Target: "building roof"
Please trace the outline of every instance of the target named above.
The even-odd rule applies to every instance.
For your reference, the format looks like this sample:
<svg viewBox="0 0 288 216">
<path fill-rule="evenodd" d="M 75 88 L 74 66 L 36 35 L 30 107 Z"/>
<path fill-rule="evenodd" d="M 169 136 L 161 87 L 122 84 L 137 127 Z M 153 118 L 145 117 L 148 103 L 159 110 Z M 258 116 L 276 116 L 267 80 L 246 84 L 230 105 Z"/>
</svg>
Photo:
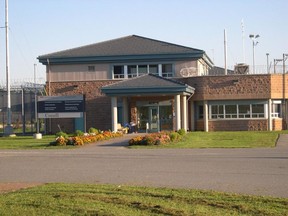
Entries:
<svg viewBox="0 0 288 216">
<path fill-rule="evenodd" d="M 106 86 L 102 87 L 102 92 L 109 96 L 139 95 L 160 94 L 184 94 L 189 95 L 194 94 L 194 88 L 186 84 L 170 79 L 151 74 L 146 74 L 144 75 L 122 81 Z"/>
<path fill-rule="evenodd" d="M 145 59 L 149 57 L 154 59 L 158 57 L 177 57 L 185 58 L 183 57 L 198 58 L 205 57 L 212 63 L 203 50 L 197 49 L 192 48 L 170 43 L 134 35 L 124 37 L 93 44 L 76 48 L 66 50 L 49 54 L 39 56 L 38 58 L 41 63 L 47 64 L 49 58 L 49 63 L 61 63 L 66 62 L 89 61 L 109 61 L 122 59 L 124 60 L 138 58 L 143 58 Z"/>
</svg>

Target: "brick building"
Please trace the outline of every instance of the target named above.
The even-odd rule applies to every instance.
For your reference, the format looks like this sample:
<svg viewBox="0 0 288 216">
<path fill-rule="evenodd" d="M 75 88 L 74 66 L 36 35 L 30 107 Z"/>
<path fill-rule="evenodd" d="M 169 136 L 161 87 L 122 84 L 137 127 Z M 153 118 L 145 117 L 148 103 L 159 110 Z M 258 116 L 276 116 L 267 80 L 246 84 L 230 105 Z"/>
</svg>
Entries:
<svg viewBox="0 0 288 216">
<path fill-rule="evenodd" d="M 128 122 L 135 122 L 139 131 L 145 131 L 176 130 L 182 128 L 189 130 L 219 131 L 228 130 L 281 130 L 286 128 L 286 107 L 287 90 L 286 86 L 287 80 L 286 75 L 272 74 L 250 75 L 251 74 L 240 75 L 234 74 L 230 70 L 229 75 L 209 75 L 209 70 L 214 67 L 212 62 L 203 50 L 196 49 L 138 36 L 130 36 L 40 56 L 38 58 L 41 63 L 47 66 L 47 91 L 50 96 L 69 95 L 85 95 L 86 101 L 86 110 L 84 119 L 51 119 L 48 131 L 53 132 L 58 130 L 57 125 L 61 125 L 63 130 L 70 132 L 80 129 L 84 130 L 93 127 L 105 130 L 110 129 L 116 131 L 119 123 L 123 125 Z"/>
</svg>

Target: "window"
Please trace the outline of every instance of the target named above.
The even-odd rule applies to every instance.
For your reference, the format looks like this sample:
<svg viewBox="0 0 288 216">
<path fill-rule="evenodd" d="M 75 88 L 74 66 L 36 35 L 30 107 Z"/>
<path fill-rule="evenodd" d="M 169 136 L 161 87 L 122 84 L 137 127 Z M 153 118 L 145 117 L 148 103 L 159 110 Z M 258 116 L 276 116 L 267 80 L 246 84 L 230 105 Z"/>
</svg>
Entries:
<svg viewBox="0 0 288 216">
<path fill-rule="evenodd" d="M 197 105 L 198 119 L 203 119 L 204 115 L 204 110 L 203 105 L 199 105 L 198 107 Z"/>
<path fill-rule="evenodd" d="M 272 118 L 277 118 L 281 117 L 281 103 L 274 103 L 273 101 L 272 108 L 272 114 L 271 112 Z"/>
<path fill-rule="evenodd" d="M 156 75 L 159 75 L 158 69 L 158 65 L 149 65 L 149 73 Z"/>
<path fill-rule="evenodd" d="M 128 68 L 128 78 L 132 78 L 137 76 L 137 65 L 129 65 Z"/>
<path fill-rule="evenodd" d="M 211 118 L 213 119 L 224 118 L 224 109 L 223 105 L 212 105 L 211 108 Z"/>
<path fill-rule="evenodd" d="M 237 118 L 237 106 L 235 105 L 225 105 L 225 118 Z"/>
<path fill-rule="evenodd" d="M 115 66 L 114 65 L 113 70 L 114 79 L 117 79 L 124 78 L 124 66 Z"/>
<path fill-rule="evenodd" d="M 95 66 L 88 66 L 88 72 L 95 72 Z"/>
<path fill-rule="evenodd" d="M 162 64 L 162 76 L 165 77 L 173 77 L 173 73 L 172 64 Z"/>
<path fill-rule="evenodd" d="M 173 68 L 172 64 L 160 64 L 163 67 L 159 67 L 159 64 L 143 64 L 136 65 L 138 64 L 124 65 L 117 65 L 113 66 L 113 72 L 112 70 L 113 78 L 116 79 L 131 78 L 139 76 L 150 73 L 151 74 L 157 75 L 161 75 L 168 78 L 173 76 Z M 162 72 L 161 69 L 158 68 L 162 68 Z"/>
<path fill-rule="evenodd" d="M 262 118 L 260 117 L 264 118 L 264 105 L 262 104 L 252 104 L 252 118 Z"/>
<path fill-rule="evenodd" d="M 228 119 L 237 119 L 258 118 L 263 118 L 265 117 L 265 113 L 264 104 L 212 104 L 214 105 L 209 105 L 209 111 L 210 113 L 209 118 L 212 119 L 219 119 L 223 118 Z"/>
<path fill-rule="evenodd" d="M 238 105 L 239 114 L 239 118 L 250 118 L 250 105 Z"/>
<path fill-rule="evenodd" d="M 138 68 L 138 76 L 140 76 L 148 73 L 148 65 L 139 65 Z"/>
</svg>

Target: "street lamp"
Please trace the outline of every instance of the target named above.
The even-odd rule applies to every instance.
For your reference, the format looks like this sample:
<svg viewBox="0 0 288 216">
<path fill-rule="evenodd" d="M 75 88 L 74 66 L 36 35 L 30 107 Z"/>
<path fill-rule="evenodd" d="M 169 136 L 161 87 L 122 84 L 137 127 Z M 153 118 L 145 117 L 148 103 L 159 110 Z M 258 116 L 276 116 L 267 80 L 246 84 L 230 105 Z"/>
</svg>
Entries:
<svg viewBox="0 0 288 216">
<path fill-rule="evenodd" d="M 252 41 L 253 53 L 253 74 L 255 74 L 255 47 L 258 43 L 257 38 L 261 37 L 257 34 L 258 35 L 250 34 L 249 37 Z"/>
</svg>

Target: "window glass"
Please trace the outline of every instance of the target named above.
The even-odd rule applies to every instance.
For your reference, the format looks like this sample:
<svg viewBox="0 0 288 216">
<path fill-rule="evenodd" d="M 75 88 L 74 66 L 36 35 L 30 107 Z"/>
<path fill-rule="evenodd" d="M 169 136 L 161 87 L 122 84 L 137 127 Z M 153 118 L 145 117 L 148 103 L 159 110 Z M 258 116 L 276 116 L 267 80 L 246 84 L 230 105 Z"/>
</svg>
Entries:
<svg viewBox="0 0 288 216">
<path fill-rule="evenodd" d="M 158 71 L 158 65 L 149 65 L 149 73 L 157 75 L 159 74 Z"/>
<path fill-rule="evenodd" d="M 124 66 L 114 66 L 113 69 L 113 74 L 115 79 L 124 78 Z"/>
<path fill-rule="evenodd" d="M 252 104 L 252 118 L 263 118 L 264 116 L 264 104 Z"/>
<path fill-rule="evenodd" d="M 138 75 L 140 76 L 144 74 L 147 74 L 148 73 L 148 69 L 147 65 L 139 65 L 138 68 Z"/>
<path fill-rule="evenodd" d="M 225 118 L 237 118 L 237 106 L 235 105 L 225 105 L 225 111 L 226 115 L 225 113 Z"/>
<path fill-rule="evenodd" d="M 132 78 L 137 76 L 137 66 L 135 65 L 129 65 L 128 68 L 128 78 Z"/>
<path fill-rule="evenodd" d="M 203 119 L 204 109 L 203 110 L 203 105 L 199 105 L 198 108 L 198 119 Z"/>
<path fill-rule="evenodd" d="M 172 64 L 162 64 L 162 76 L 165 77 L 172 77 L 173 75 Z"/>
<path fill-rule="evenodd" d="M 238 106 L 239 114 L 239 118 L 250 118 L 250 105 L 240 105 Z"/>
<path fill-rule="evenodd" d="M 95 72 L 95 66 L 88 66 L 88 71 L 91 72 Z"/>
<path fill-rule="evenodd" d="M 223 105 L 212 105 L 211 108 L 211 118 L 214 119 L 220 118 L 224 118 L 224 112 Z"/>
</svg>

